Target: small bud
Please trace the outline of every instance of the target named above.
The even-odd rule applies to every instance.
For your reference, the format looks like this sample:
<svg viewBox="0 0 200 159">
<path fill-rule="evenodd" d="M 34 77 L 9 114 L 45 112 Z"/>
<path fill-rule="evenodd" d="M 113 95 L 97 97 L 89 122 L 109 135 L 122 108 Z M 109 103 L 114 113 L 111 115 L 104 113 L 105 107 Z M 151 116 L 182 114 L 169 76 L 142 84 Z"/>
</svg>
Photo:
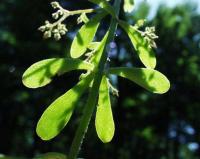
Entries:
<svg viewBox="0 0 200 159">
<path fill-rule="evenodd" d="M 59 8 L 59 6 L 60 6 L 58 2 L 55 1 L 51 3 L 51 6 L 55 9 Z"/>
<path fill-rule="evenodd" d="M 42 26 L 38 28 L 39 31 L 44 32 L 46 30 L 46 26 Z"/>
<path fill-rule="evenodd" d="M 51 37 L 51 32 L 49 31 L 45 31 L 43 37 L 45 39 L 47 39 Z"/>
<path fill-rule="evenodd" d="M 83 12 L 80 16 L 79 18 L 78 16 L 77 22 L 78 24 L 83 23 L 81 22 L 87 23 L 89 20 L 86 14 L 84 13 Z"/>
<path fill-rule="evenodd" d="M 152 40 L 151 47 L 153 48 L 157 48 L 157 46 L 155 42 L 153 41 Z"/>
<path fill-rule="evenodd" d="M 155 27 L 150 27 L 150 32 L 155 32 Z"/>
<path fill-rule="evenodd" d="M 57 13 L 58 15 L 62 16 L 64 14 L 62 10 L 58 10 Z"/>
<path fill-rule="evenodd" d="M 61 35 L 65 35 L 66 33 L 66 31 L 62 30 L 59 31 Z"/>
<path fill-rule="evenodd" d="M 77 25 L 78 24 L 82 23 L 82 21 L 81 17 L 78 17 L 77 21 Z"/>
<path fill-rule="evenodd" d="M 139 28 L 143 26 L 146 21 L 145 19 L 140 19 L 142 20 L 138 20 L 136 25 L 138 26 L 136 27 L 140 27 Z"/>
<path fill-rule="evenodd" d="M 50 23 L 47 19 L 45 22 L 45 25 L 51 24 Z"/>
<path fill-rule="evenodd" d="M 59 30 L 58 29 L 54 29 L 52 32 L 55 34 L 58 34 L 59 32 Z"/>
<path fill-rule="evenodd" d="M 54 19 L 58 19 L 59 17 L 60 16 L 56 13 L 53 13 L 52 16 Z"/>
<path fill-rule="evenodd" d="M 57 34 L 54 34 L 54 39 L 57 41 L 61 39 L 61 35 L 59 33 L 55 33 Z"/>
</svg>

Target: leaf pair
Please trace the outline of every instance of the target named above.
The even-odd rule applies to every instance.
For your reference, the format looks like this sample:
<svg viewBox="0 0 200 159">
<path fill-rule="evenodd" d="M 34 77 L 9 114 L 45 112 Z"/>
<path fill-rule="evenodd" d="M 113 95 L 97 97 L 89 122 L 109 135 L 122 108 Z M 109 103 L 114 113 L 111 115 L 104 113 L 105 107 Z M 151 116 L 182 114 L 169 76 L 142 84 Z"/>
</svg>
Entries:
<svg viewBox="0 0 200 159">
<path fill-rule="evenodd" d="M 108 71 L 109 74 L 114 74 L 124 78 L 126 78 L 134 82 L 149 91 L 154 93 L 161 94 L 162 94 L 168 91 L 170 87 L 170 84 L 167 78 L 161 73 L 155 70 L 147 68 L 134 68 L 121 67 L 117 68 L 110 68 Z M 104 75 L 102 79 L 99 91 L 99 97 L 95 123 L 97 134 L 101 141 L 105 143 L 110 142 L 112 139 L 114 135 L 115 130 L 115 126 L 113 118 L 110 100 L 109 92 L 109 88 L 108 81 L 105 75 Z"/>
<path fill-rule="evenodd" d="M 139 57 L 141 61 L 145 66 L 145 67 L 154 69 L 156 66 L 156 59 L 155 54 L 152 48 L 150 48 L 146 39 L 142 36 L 140 32 L 139 32 L 132 26 L 128 24 L 128 23 L 121 20 L 118 20 L 119 25 L 123 28 L 128 35 Z M 97 4 L 113 17 L 115 18 L 116 17 L 114 8 L 105 0 L 88 0 L 90 1 L 96 4 Z M 134 1 L 132 0 L 124 0 L 124 6 L 125 10 L 130 12 L 134 4 Z"/>
<path fill-rule="evenodd" d="M 39 121 L 37 125 L 37 134 L 44 140 L 49 140 L 56 136 L 65 126 L 68 122 L 71 116 L 76 105 L 78 100 L 85 91 L 88 88 L 93 76 L 94 75 L 90 74 L 79 82 L 78 84 L 54 101 L 45 111 Z M 44 86 L 50 83 L 53 77 L 57 74 L 62 74 L 72 70 L 78 69 L 85 70 L 93 70 L 93 65 L 89 63 L 82 61 L 78 59 L 58 58 L 54 58 L 52 59 L 48 59 L 40 61 L 34 64 L 28 68 L 25 72 L 23 76 L 23 81 L 24 85 L 30 88 L 36 88 Z"/>
</svg>

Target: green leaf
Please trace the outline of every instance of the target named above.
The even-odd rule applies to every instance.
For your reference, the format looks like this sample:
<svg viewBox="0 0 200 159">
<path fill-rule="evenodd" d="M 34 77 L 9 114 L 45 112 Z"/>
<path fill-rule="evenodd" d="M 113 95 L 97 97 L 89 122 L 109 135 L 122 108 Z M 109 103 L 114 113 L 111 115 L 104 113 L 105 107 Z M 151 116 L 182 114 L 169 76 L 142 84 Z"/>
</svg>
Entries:
<svg viewBox="0 0 200 159">
<path fill-rule="evenodd" d="M 50 152 L 40 155 L 39 156 L 34 158 L 35 159 L 67 159 L 67 156 L 63 154 L 55 152 Z"/>
<path fill-rule="evenodd" d="M 165 93 L 169 90 L 170 86 L 170 83 L 168 79 L 161 73 L 155 70 L 146 68 L 128 68 L 123 67 L 119 68 L 111 68 L 109 71 L 110 74 L 115 74 L 128 79 L 132 81 L 141 86 L 149 91 L 154 93 L 161 94 Z"/>
<path fill-rule="evenodd" d="M 132 11 L 134 7 L 134 0 L 124 0 L 124 6 L 123 7 L 125 12 L 132 12 Z"/>
<path fill-rule="evenodd" d="M 136 29 L 132 26 L 125 22 L 120 20 L 119 23 L 122 28 L 126 31 L 134 47 L 137 52 L 139 57 L 142 62 L 147 68 L 152 68 L 153 70 L 156 66 L 156 59 L 154 51 L 153 52 L 152 48 L 149 48 L 148 43 L 140 33 L 136 31 Z"/>
<path fill-rule="evenodd" d="M 87 88 L 88 88 L 90 83 L 92 79 L 92 75 L 89 75 L 82 80 L 75 86 L 63 95 L 54 101 L 45 111 L 41 117 L 37 125 L 36 131 L 39 137 L 44 140 L 49 140 L 53 138 L 58 135 L 68 122 L 79 99 L 86 89 Z"/>
<path fill-rule="evenodd" d="M 88 45 L 88 49 L 91 50 L 96 50 L 100 44 L 100 42 L 92 42 Z"/>
<path fill-rule="evenodd" d="M 109 89 L 108 82 L 106 76 L 103 76 L 100 87 L 99 92 L 99 97 L 97 110 L 96 114 L 96 118 L 95 123 L 97 134 L 101 141 L 105 143 L 107 143 L 111 141 L 114 135 L 115 130 L 115 126 L 113 118 L 111 106 L 109 93 Z"/>
<path fill-rule="evenodd" d="M 105 0 L 88 0 L 91 2 L 98 5 L 102 8 L 107 12 L 113 16 L 114 17 L 116 17 L 115 11 L 113 7 Z"/>
<path fill-rule="evenodd" d="M 91 61 L 92 61 L 92 63 L 96 66 L 97 64 L 97 67 L 99 63 L 105 48 L 106 43 L 108 38 L 108 31 L 100 43 L 98 43 L 98 45 L 97 49 L 96 49 L 93 57 Z"/>
<path fill-rule="evenodd" d="M 63 74 L 63 73 L 78 69 L 83 70 L 89 70 L 93 69 L 93 65 L 89 63 L 76 59 L 60 58 L 51 58 L 53 59 L 48 59 L 40 61 L 34 64 L 27 69 L 23 75 L 22 80 L 23 84 L 27 87 L 32 88 L 36 88 L 44 86 L 48 84 L 52 81 L 52 77 L 53 77 L 57 74 Z"/>
<path fill-rule="evenodd" d="M 88 22 L 81 27 L 81 28 L 76 35 L 72 43 L 71 49 L 70 52 L 72 58 L 77 58 L 83 55 L 86 51 L 88 46 L 92 41 L 93 40 L 100 23 L 100 20 L 107 14 L 104 12 L 98 14 Z"/>
</svg>

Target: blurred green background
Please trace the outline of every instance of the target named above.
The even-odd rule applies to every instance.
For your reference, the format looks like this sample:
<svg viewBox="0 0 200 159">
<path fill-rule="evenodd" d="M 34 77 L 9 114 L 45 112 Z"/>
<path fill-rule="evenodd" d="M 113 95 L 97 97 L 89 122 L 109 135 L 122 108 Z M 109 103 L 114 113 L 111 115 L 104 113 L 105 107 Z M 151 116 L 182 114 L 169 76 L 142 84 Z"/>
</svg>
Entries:
<svg viewBox="0 0 200 159">
<path fill-rule="evenodd" d="M 183 3 L 172 7 L 168 7 L 164 5 L 159 6 L 157 12 L 154 8 L 154 13 L 155 17 L 149 14 L 156 1 L 152 1 L 150 6 L 145 1 L 137 0 L 142 3 L 137 5 L 136 10 L 131 14 L 126 15 L 122 12 L 120 17 L 127 20 L 130 24 L 134 24 L 138 19 L 147 18 L 149 26 L 156 26 L 156 32 L 159 37 L 157 41 L 158 47 L 156 51 L 158 62 L 157 69 L 166 75 L 171 80 L 171 88 L 169 92 L 163 95 L 156 95 L 150 93 L 129 81 L 121 78 L 117 79 L 113 78 L 120 94 L 119 98 L 112 97 L 113 110 L 116 126 L 116 133 L 112 142 L 108 144 L 101 143 L 96 134 L 94 126 L 94 116 L 85 139 L 80 154 L 83 158 L 92 159 L 200 159 L 200 153 L 200 64 L 200 16 L 197 10 L 197 4 L 190 2 Z M 48 143 L 39 139 L 34 131 L 38 120 L 44 110 L 52 101 L 72 87 L 78 80 L 80 72 L 72 72 L 55 79 L 51 84 L 43 88 L 32 90 L 24 87 L 21 81 L 21 77 L 26 68 L 38 61 L 46 58 L 55 57 L 68 57 L 71 41 L 80 25 L 76 25 L 76 17 L 66 19 L 67 26 L 70 31 L 59 43 L 52 40 L 42 40 L 42 34 L 36 30 L 47 19 L 51 19 L 51 14 L 54 10 L 49 6 L 50 0 L 0 0 L 0 75 L 1 79 L 0 86 L 0 153 L 12 156 L 23 156 L 27 158 L 51 151 L 67 154 L 76 129 L 78 125 L 87 96 L 80 100 L 77 108 L 70 122 L 60 135 Z M 136 66 L 143 67 L 136 56 L 127 36 L 122 30 L 118 29 L 115 40 L 111 45 L 111 49 L 109 53 L 112 66 Z M 61 3 L 64 7 L 71 10 L 92 7 L 92 5 L 85 0 L 62 0 Z M 101 39 L 105 32 L 109 22 L 105 20 L 96 38 Z"/>
</svg>

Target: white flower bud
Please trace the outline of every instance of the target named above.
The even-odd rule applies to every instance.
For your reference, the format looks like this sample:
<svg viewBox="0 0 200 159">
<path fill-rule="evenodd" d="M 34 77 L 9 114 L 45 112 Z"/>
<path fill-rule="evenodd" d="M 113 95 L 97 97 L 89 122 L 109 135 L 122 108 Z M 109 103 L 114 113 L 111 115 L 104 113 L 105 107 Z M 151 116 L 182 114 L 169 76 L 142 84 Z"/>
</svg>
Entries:
<svg viewBox="0 0 200 159">
<path fill-rule="evenodd" d="M 54 29 L 52 32 L 55 34 L 59 33 L 59 30 L 58 29 Z"/>
<path fill-rule="evenodd" d="M 59 31 L 61 35 L 65 35 L 66 33 L 66 31 L 62 30 Z"/>
<path fill-rule="evenodd" d="M 58 2 L 55 1 L 51 3 L 51 6 L 55 9 L 60 7 L 58 6 L 60 6 Z"/>
<path fill-rule="evenodd" d="M 61 39 L 61 35 L 59 33 L 55 33 L 57 34 L 54 34 L 54 39 L 57 41 Z"/>
<path fill-rule="evenodd" d="M 46 26 L 42 26 L 38 28 L 39 31 L 44 32 L 46 30 Z"/>
<path fill-rule="evenodd" d="M 53 13 L 52 16 L 54 19 L 58 19 L 59 17 L 58 13 Z"/>
<path fill-rule="evenodd" d="M 47 39 L 51 37 L 51 32 L 49 31 L 45 31 L 43 37 L 45 39 Z"/>
</svg>

